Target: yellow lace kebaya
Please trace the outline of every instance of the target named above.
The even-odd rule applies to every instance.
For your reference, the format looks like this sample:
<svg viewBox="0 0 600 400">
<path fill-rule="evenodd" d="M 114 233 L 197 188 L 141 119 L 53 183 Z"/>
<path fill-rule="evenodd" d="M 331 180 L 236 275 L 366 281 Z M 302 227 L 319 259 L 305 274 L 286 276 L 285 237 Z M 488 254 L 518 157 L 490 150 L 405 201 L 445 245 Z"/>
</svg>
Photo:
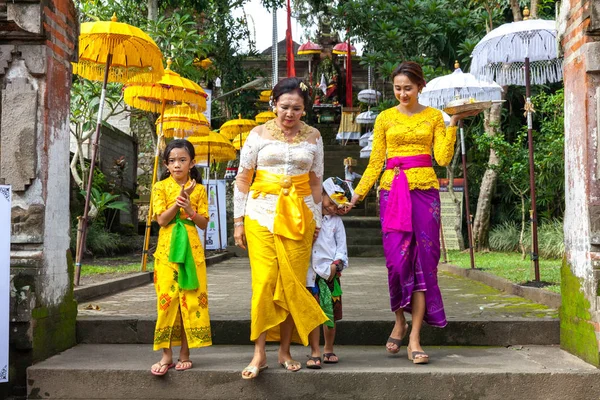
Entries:
<svg viewBox="0 0 600 400">
<path fill-rule="evenodd" d="M 395 157 L 415 156 L 421 154 L 432 155 L 432 147 L 436 163 L 442 166 L 448 165 L 452 158 L 456 139 L 456 127 L 445 127 L 442 114 L 439 110 L 429 107 L 418 113 L 409 116 L 401 112 L 394 106 L 384 111 L 377 117 L 374 128 L 372 150 L 368 166 L 355 190 L 362 200 L 378 178 L 386 160 Z M 414 168 L 405 171 L 410 190 L 417 189 L 426 190 L 432 188 L 439 189 L 439 183 L 434 170 L 430 167 Z M 378 188 L 389 190 L 394 176 L 394 170 L 386 170 L 383 174 Z"/>
</svg>

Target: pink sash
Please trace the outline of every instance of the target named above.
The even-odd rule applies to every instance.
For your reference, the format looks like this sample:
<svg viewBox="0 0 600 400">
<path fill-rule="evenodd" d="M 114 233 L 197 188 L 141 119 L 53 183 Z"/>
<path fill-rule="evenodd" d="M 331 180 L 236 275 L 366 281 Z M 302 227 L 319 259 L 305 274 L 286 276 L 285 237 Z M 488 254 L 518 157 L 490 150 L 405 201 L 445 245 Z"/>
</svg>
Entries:
<svg viewBox="0 0 600 400">
<path fill-rule="evenodd" d="M 412 232 L 412 204 L 410 196 L 410 191 L 407 178 L 404 171 L 412 168 L 425 167 L 432 167 L 432 159 L 430 154 L 422 154 L 414 156 L 388 158 L 386 169 L 391 169 L 397 171 L 392 182 L 388 198 L 388 201 L 384 217 L 382 227 L 383 232 L 396 232 L 401 231 Z"/>
</svg>

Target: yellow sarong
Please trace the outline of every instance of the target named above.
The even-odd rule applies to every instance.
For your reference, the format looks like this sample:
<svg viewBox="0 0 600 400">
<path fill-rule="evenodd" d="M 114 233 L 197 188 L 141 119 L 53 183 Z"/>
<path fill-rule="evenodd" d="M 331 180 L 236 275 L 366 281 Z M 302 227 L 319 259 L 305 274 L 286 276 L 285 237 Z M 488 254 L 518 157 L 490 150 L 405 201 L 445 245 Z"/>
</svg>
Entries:
<svg viewBox="0 0 600 400">
<path fill-rule="evenodd" d="M 306 277 L 309 265 L 315 226 L 312 214 L 304 202 L 304 197 L 311 194 L 308 175 L 290 176 L 273 174 L 259 170 L 251 187 L 255 198 L 262 194 L 278 194 L 278 198 L 273 233 L 250 218 L 245 217 L 245 230 L 252 272 L 252 281 L 251 340 L 255 341 L 263 332 L 267 332 L 267 341 L 280 341 L 279 325 L 291 314 L 296 328 L 291 340 L 308 346 L 308 334 L 328 319 L 305 286 Z"/>
</svg>

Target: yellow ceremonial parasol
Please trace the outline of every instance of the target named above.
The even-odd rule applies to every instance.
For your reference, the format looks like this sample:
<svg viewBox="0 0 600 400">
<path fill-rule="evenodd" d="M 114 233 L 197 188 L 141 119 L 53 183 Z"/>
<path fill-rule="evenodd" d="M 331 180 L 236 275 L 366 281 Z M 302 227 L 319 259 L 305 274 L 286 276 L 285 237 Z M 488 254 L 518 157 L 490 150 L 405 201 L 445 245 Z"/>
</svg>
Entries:
<svg viewBox="0 0 600 400">
<path fill-rule="evenodd" d="M 172 138 L 174 137 L 181 138 L 189 136 L 202 136 L 210 133 L 210 125 L 205 115 L 189 105 L 184 103 L 180 105 L 167 107 L 163 115 L 156 120 L 157 130 L 157 134 L 160 135 L 160 126 L 162 123 L 163 135 L 166 138 Z"/>
<path fill-rule="evenodd" d="M 242 119 L 239 113 L 238 119 L 234 119 L 226 122 L 222 125 L 219 131 L 220 134 L 227 139 L 230 140 L 234 139 L 236 136 L 241 137 L 242 134 L 249 131 L 256 126 L 258 126 L 258 123 L 252 120 L 246 119 Z"/>
<path fill-rule="evenodd" d="M 194 145 L 196 162 L 200 165 L 205 163 L 208 167 L 209 173 L 209 185 L 210 183 L 210 166 L 214 163 L 232 160 L 236 158 L 236 152 L 231 143 L 220 134 L 214 131 L 205 136 L 189 137 L 187 140 Z M 217 210 L 218 226 L 221 227 L 219 206 L 219 202 L 217 201 Z M 219 227 L 219 244 L 218 248 L 221 250 L 222 246 L 221 229 Z M 217 200 L 218 199 L 218 184 L 215 184 Z M 206 245 L 206 229 L 204 235 L 204 242 Z M 215 173 L 215 182 L 216 180 L 216 171 Z"/>
<path fill-rule="evenodd" d="M 270 90 L 265 90 L 260 93 L 259 101 L 262 102 L 269 102 L 272 94 L 272 91 Z"/>
<path fill-rule="evenodd" d="M 80 33 L 78 47 L 78 62 L 73 64 L 73 72 L 84 78 L 103 82 L 100 102 L 98 111 L 96 128 L 92 142 L 93 148 L 88 179 L 83 218 L 79 221 L 76 256 L 75 285 L 79 285 L 82 255 L 87 232 L 87 222 L 89 211 L 90 196 L 98 147 L 99 137 L 106 91 L 107 81 L 124 83 L 128 80 L 155 80 L 163 74 L 162 53 L 156 44 L 148 35 L 138 28 L 124 23 L 117 22 L 117 18 L 114 14 L 110 21 L 85 22 L 80 25 Z"/>
<path fill-rule="evenodd" d="M 231 143 L 235 150 L 240 150 L 243 146 L 250 132 L 245 132 L 240 135 L 236 136 L 232 141 Z M 241 140 L 241 144 L 240 142 Z"/>
<path fill-rule="evenodd" d="M 224 137 L 229 140 L 231 140 L 242 133 L 250 131 L 253 128 L 259 124 L 253 120 L 246 119 L 242 119 L 240 114 L 238 119 L 234 119 L 226 122 L 220 127 L 219 133 Z"/>
<path fill-rule="evenodd" d="M 268 121 L 272 119 L 275 119 L 277 116 L 274 112 L 270 111 L 266 111 L 260 113 L 255 116 L 255 121 L 260 124 L 266 123 Z"/>
<path fill-rule="evenodd" d="M 160 111 L 162 116 L 164 114 L 166 105 L 174 105 L 184 103 L 190 104 L 200 112 L 206 110 L 206 94 L 200 86 L 187 78 L 182 77 L 178 74 L 170 69 L 172 61 L 168 58 L 167 63 L 167 68 L 159 81 L 153 83 L 139 82 L 132 82 L 126 85 L 124 93 L 124 102 L 134 107 L 147 111 L 156 112 Z M 149 243 L 152 213 L 152 194 L 151 192 L 145 235 L 142 263 L 142 271 L 146 271 L 147 257 L 147 251 Z M 163 127 L 159 125 L 159 133 L 156 148 L 151 189 L 156 182 L 159 162 L 161 142 L 164 138 L 163 133 Z"/>
</svg>

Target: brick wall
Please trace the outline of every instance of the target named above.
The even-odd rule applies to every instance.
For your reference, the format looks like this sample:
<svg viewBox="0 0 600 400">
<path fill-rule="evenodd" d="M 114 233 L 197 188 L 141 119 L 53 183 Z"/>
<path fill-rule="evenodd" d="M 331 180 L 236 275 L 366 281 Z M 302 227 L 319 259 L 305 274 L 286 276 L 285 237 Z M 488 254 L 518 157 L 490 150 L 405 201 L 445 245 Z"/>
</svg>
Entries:
<svg viewBox="0 0 600 400">
<path fill-rule="evenodd" d="M 600 276 L 600 193 L 599 176 L 598 116 L 600 112 L 600 41 L 599 1 L 566 0 L 562 3 L 558 21 L 560 41 L 564 57 L 565 117 L 565 196 L 566 208 L 564 226 L 566 255 L 561 276 L 561 288 L 563 303 L 561 310 L 561 347 L 600 367 L 600 303 L 598 283 Z"/>
<path fill-rule="evenodd" d="M 69 254 L 70 219 L 67 196 L 69 184 L 69 111 L 71 78 L 71 62 L 75 51 L 78 32 L 77 14 L 72 0 L 11 0 L 0 5 L 0 84 L 3 98 L 15 98 L 19 101 L 3 101 L 0 105 L 3 120 L 21 118 L 24 124 L 1 124 L 0 164 L 6 166 L 11 155 L 18 154 L 26 171 L 0 170 L 1 180 L 13 185 L 12 231 L 16 233 L 11 236 L 11 278 L 15 291 L 10 304 L 11 321 L 10 330 L 10 384 L 0 386 L 0 398 L 7 398 L 8 394 L 24 395 L 26 388 L 26 368 L 31 364 L 75 345 L 75 322 L 77 312 L 72 290 L 72 267 Z"/>
</svg>

